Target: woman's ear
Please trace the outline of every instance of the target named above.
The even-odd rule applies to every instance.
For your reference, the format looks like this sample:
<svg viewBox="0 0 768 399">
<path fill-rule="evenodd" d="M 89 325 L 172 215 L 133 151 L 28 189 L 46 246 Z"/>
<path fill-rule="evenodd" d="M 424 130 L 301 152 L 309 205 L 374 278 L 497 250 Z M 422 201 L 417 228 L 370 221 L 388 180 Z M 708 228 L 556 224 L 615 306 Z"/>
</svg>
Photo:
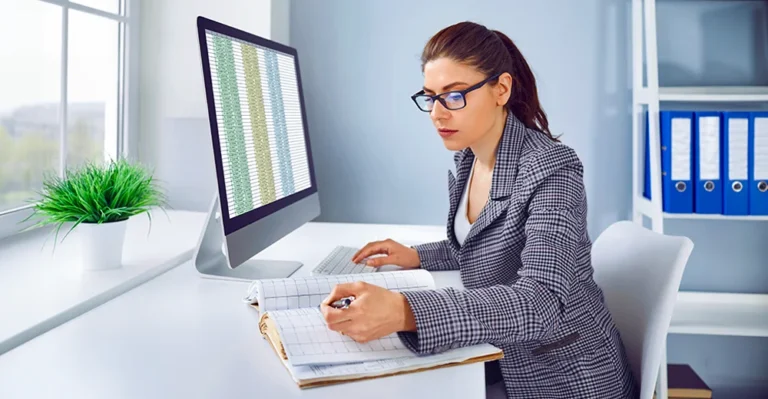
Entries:
<svg viewBox="0 0 768 399">
<path fill-rule="evenodd" d="M 511 95 L 513 82 L 512 76 L 509 73 L 505 72 L 499 76 L 497 85 L 496 86 L 497 101 L 497 105 L 505 105 L 508 101 Z"/>
</svg>

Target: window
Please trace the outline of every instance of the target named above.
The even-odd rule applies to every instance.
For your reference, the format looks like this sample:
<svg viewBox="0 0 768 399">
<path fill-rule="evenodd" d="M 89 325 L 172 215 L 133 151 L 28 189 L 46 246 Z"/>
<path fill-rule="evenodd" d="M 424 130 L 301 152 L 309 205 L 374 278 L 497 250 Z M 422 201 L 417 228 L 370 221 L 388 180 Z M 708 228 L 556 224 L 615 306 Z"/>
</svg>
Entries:
<svg viewBox="0 0 768 399">
<path fill-rule="evenodd" d="M 4 38 L 0 51 L 0 237 L 4 235 L 1 227 L 8 227 L 3 217 L 29 208 L 29 201 L 41 187 L 45 173 L 63 174 L 66 169 L 90 161 L 101 162 L 124 155 L 126 116 L 126 55 L 127 32 L 132 21 L 127 12 L 130 0 L 1 0 L 0 5 L 0 37 Z"/>
</svg>

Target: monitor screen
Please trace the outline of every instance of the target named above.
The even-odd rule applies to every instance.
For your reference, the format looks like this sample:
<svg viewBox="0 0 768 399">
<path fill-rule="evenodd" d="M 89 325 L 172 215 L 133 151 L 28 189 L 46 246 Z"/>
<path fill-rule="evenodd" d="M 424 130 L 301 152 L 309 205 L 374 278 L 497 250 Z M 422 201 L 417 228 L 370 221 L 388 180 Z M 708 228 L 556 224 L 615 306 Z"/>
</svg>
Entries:
<svg viewBox="0 0 768 399">
<path fill-rule="evenodd" d="M 203 60 L 218 176 L 220 197 L 225 230 L 227 234 L 270 214 L 316 191 L 311 163 L 296 52 L 292 49 L 267 40 L 226 27 L 204 29 Z"/>
</svg>

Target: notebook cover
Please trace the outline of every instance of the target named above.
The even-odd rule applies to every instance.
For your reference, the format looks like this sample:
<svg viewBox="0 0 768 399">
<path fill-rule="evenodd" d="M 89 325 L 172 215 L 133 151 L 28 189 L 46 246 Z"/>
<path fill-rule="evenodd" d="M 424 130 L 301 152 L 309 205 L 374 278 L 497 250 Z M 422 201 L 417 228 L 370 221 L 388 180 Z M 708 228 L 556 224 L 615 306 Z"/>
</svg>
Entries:
<svg viewBox="0 0 768 399">
<path fill-rule="evenodd" d="M 259 322 L 259 329 L 262 334 L 270 343 L 278 356 L 284 361 L 288 359 L 286 353 L 279 336 L 278 331 L 274 323 L 273 319 L 269 318 L 267 312 L 261 315 Z"/>
</svg>

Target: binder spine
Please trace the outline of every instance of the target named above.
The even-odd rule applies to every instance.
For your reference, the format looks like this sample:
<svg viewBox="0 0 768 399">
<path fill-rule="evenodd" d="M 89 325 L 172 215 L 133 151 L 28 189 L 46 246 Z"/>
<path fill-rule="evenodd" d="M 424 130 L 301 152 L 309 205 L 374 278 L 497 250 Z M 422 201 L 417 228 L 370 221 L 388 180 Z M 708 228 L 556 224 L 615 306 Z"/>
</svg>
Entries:
<svg viewBox="0 0 768 399">
<path fill-rule="evenodd" d="M 750 168 L 749 153 L 749 133 L 751 129 L 750 113 L 746 112 L 723 112 L 723 121 L 722 125 L 723 137 L 722 144 L 723 172 L 723 215 L 749 215 L 749 194 L 750 186 L 748 177 Z"/>
<path fill-rule="evenodd" d="M 694 141 L 693 132 L 693 113 L 685 111 L 660 111 L 660 120 L 662 164 L 662 178 L 663 208 L 666 213 L 694 213 L 694 196 L 695 188 L 692 182 L 694 177 L 693 158 L 692 154 Z"/>
<path fill-rule="evenodd" d="M 750 189 L 749 202 L 749 210 L 751 215 L 768 215 L 768 112 L 751 112 L 751 128 L 749 132 L 749 167 L 750 171 L 749 178 Z"/>
<path fill-rule="evenodd" d="M 646 199 L 650 200 L 652 199 L 651 190 L 650 162 L 650 138 L 649 115 L 647 110 L 645 113 L 645 136 L 644 143 L 645 141 L 644 150 L 644 178 L 643 195 Z"/>
<path fill-rule="evenodd" d="M 694 209 L 695 213 L 708 214 L 719 214 L 723 213 L 722 202 L 723 193 L 722 189 L 721 134 L 721 113 L 712 111 L 700 111 L 695 113 L 695 171 L 695 198 Z"/>
</svg>

